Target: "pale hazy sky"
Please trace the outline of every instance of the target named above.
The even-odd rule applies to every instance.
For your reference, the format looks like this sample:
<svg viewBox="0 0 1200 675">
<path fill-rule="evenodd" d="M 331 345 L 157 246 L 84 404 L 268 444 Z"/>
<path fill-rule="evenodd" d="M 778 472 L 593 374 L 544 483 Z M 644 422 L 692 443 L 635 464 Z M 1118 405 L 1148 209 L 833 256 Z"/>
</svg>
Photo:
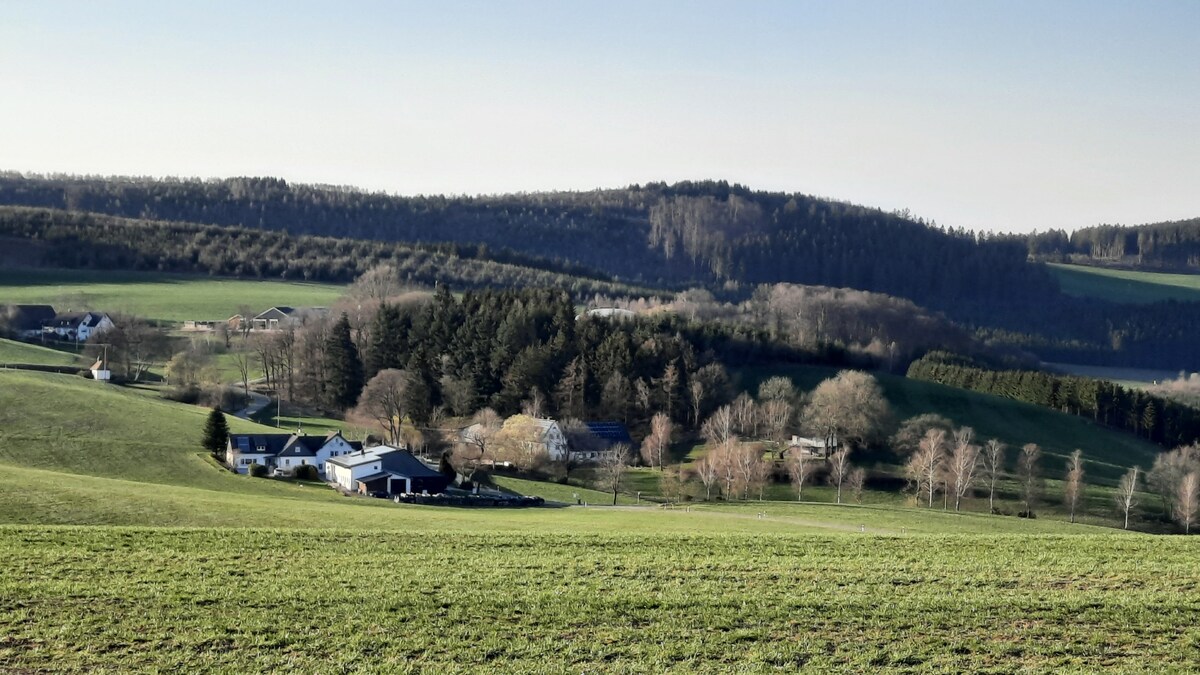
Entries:
<svg viewBox="0 0 1200 675">
<path fill-rule="evenodd" d="M 1200 217 L 1200 2 L 1108 1 L 784 2 L 257 2 L 9 2 L 0 12 L 0 169 L 45 172 L 194 176 L 273 175 L 293 181 L 344 184 L 399 193 L 482 193 L 611 187 L 646 181 L 721 178 L 763 189 L 797 191 L 890 209 L 903 208 L 950 226 L 1011 231 Z"/>
</svg>

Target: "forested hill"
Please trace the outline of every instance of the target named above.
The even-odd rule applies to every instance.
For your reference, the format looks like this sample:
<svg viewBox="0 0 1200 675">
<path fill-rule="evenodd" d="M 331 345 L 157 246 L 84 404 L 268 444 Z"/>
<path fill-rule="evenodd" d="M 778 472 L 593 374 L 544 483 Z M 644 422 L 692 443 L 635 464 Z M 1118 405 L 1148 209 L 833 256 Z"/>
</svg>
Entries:
<svg viewBox="0 0 1200 675">
<path fill-rule="evenodd" d="M 791 282 L 863 289 L 909 298 L 921 304 L 952 311 L 993 306 L 1057 294 L 1057 285 L 1043 267 L 1028 263 L 1024 242 L 1011 238 L 979 238 L 965 232 L 940 229 L 902 215 L 798 194 L 758 192 L 722 182 L 655 184 L 603 191 L 539 193 L 480 197 L 398 196 L 325 186 L 298 185 L 271 178 L 200 180 L 34 176 L 0 173 L 0 204 L 48 207 L 145 219 L 236 226 L 310 235 L 410 242 L 450 242 L 480 246 L 586 267 L 625 281 L 658 286 L 745 284 Z"/>
<path fill-rule="evenodd" d="M 1200 217 L 1191 219 L 1134 226 L 1104 225 L 1078 230 L 1071 234 L 1058 230 L 1030 235 L 1028 241 L 1030 254 L 1048 260 L 1104 263 L 1135 267 L 1193 272 L 1200 271 Z"/>
</svg>

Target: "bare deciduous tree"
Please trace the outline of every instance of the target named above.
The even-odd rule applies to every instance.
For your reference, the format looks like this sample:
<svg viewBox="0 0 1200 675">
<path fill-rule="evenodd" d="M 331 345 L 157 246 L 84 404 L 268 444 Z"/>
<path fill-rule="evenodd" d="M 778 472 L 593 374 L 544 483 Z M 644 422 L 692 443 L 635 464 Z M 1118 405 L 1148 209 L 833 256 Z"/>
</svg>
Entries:
<svg viewBox="0 0 1200 675">
<path fill-rule="evenodd" d="M 535 386 L 530 390 L 528 398 L 522 402 L 521 413 L 535 419 L 543 419 L 545 412 L 545 398 L 539 388 Z"/>
<path fill-rule="evenodd" d="M 989 439 L 984 446 L 982 456 L 983 477 L 988 486 L 989 496 L 989 513 L 995 513 L 994 500 L 996 485 L 1004 471 L 1005 445 L 997 439 Z"/>
<path fill-rule="evenodd" d="M 476 413 L 472 419 L 472 424 L 462 435 L 462 440 L 465 445 L 478 450 L 478 456 L 471 458 L 465 458 L 475 464 L 481 463 L 492 446 L 493 440 L 502 427 L 502 418 L 491 408 L 484 408 Z"/>
<path fill-rule="evenodd" d="M 1124 529 L 1128 529 L 1131 514 L 1138 503 L 1136 496 L 1138 487 L 1139 467 L 1135 466 L 1122 476 L 1118 488 L 1115 498 L 1116 503 L 1123 513 L 1124 519 Z"/>
<path fill-rule="evenodd" d="M 1190 527 L 1196 523 L 1198 508 L 1200 508 L 1200 475 L 1196 472 L 1190 472 L 1181 479 L 1179 487 L 1173 514 L 1178 523 L 1185 528 L 1185 534 L 1190 534 Z"/>
<path fill-rule="evenodd" d="M 801 449 L 791 453 L 787 459 L 787 469 L 793 486 L 795 487 L 798 501 L 802 501 L 802 493 L 804 485 L 810 481 L 814 462 L 812 457 Z"/>
<path fill-rule="evenodd" d="M 757 413 L 757 406 L 753 399 L 746 393 L 742 392 L 733 402 L 732 407 L 735 428 L 740 435 L 744 437 L 752 437 L 755 430 L 755 424 Z"/>
<path fill-rule="evenodd" d="M 1084 470 L 1081 450 L 1077 449 L 1068 457 L 1067 470 L 1064 482 L 1064 502 L 1068 507 L 1070 515 L 1070 522 L 1075 523 L 1077 508 L 1083 492 L 1083 486 Z"/>
<path fill-rule="evenodd" d="M 696 462 L 694 467 L 697 477 L 705 488 L 705 501 L 711 500 L 711 490 L 719 482 L 721 475 L 721 470 L 714 452 L 710 449 L 701 459 Z"/>
<path fill-rule="evenodd" d="M 767 436 L 770 440 L 781 445 L 786 439 L 788 429 L 794 414 L 793 406 L 785 400 L 779 399 L 770 399 L 761 406 L 761 417 L 766 428 Z"/>
<path fill-rule="evenodd" d="M 918 497 L 925 493 L 928 507 L 932 507 L 933 497 L 938 485 L 938 480 L 944 461 L 945 430 L 934 428 L 928 430 L 920 442 L 917 451 L 913 453 L 905 467 L 906 475 L 913 486 Z"/>
<path fill-rule="evenodd" d="M 405 392 L 408 379 L 406 372 L 398 369 L 386 369 L 381 371 L 366 384 L 360 396 L 356 412 L 377 422 L 385 433 L 389 443 L 397 443 L 401 441 L 401 428 L 404 415 Z"/>
<path fill-rule="evenodd" d="M 804 412 L 805 423 L 814 431 L 829 439 L 835 437 L 858 444 L 870 443 L 883 431 L 891 418 L 891 410 L 878 383 L 872 375 L 858 371 L 841 371 L 836 377 L 823 381 L 812 393 Z"/>
<path fill-rule="evenodd" d="M 670 445 L 673 428 L 671 421 L 664 413 L 656 413 L 651 421 L 651 433 L 644 440 L 641 447 L 642 458 L 647 465 L 663 469 L 666 452 Z"/>
<path fill-rule="evenodd" d="M 597 468 L 597 477 L 599 485 L 607 491 L 611 491 L 613 498 L 613 505 L 617 505 L 617 498 L 628 463 L 629 447 L 624 444 L 615 444 L 603 457 Z"/>
<path fill-rule="evenodd" d="M 861 504 L 863 492 L 865 487 L 866 475 L 866 471 L 860 467 L 855 467 L 849 474 L 847 480 L 852 495 L 856 503 Z"/>
<path fill-rule="evenodd" d="M 979 462 L 980 447 L 972 443 L 974 432 L 970 427 L 963 427 L 954 432 L 954 444 L 950 454 L 947 466 L 947 484 L 955 499 L 955 511 L 961 510 L 961 502 L 963 498 L 969 495 L 974 485 Z"/>
<path fill-rule="evenodd" d="M 699 418 L 702 406 L 705 400 L 706 393 L 703 381 L 698 378 L 693 378 L 690 383 L 689 388 L 689 399 L 692 405 L 692 412 L 693 424 L 699 424 Z"/>
<path fill-rule="evenodd" d="M 1178 492 L 1178 487 L 1183 477 L 1192 472 L 1200 472 L 1200 444 L 1179 447 L 1156 456 L 1152 469 L 1146 475 L 1146 482 L 1149 488 L 1159 495 L 1162 500 L 1164 509 L 1169 512 L 1173 511 Z"/>
<path fill-rule="evenodd" d="M 842 504 L 842 489 L 845 482 L 852 467 L 849 461 L 849 449 L 842 449 L 832 454 L 829 458 L 829 482 L 836 487 L 836 503 Z"/>
<path fill-rule="evenodd" d="M 1018 475 L 1022 500 L 1025 505 L 1025 512 L 1028 517 L 1032 517 L 1034 508 L 1037 504 L 1042 492 L 1043 484 L 1040 471 L 1039 462 L 1041 455 L 1041 448 L 1036 444 L 1030 443 L 1023 446 L 1018 461 Z"/>
<path fill-rule="evenodd" d="M 730 406 L 723 406 L 715 411 L 704 423 L 701 428 L 701 433 L 711 446 L 723 446 L 728 444 L 730 439 L 735 436 L 734 429 L 733 416 Z"/>
</svg>

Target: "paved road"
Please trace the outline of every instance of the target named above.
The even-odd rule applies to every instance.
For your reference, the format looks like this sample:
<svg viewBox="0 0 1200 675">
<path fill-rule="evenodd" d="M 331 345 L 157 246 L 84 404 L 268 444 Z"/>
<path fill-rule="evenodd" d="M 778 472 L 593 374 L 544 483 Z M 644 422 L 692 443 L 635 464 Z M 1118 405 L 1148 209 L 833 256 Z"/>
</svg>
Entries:
<svg viewBox="0 0 1200 675">
<path fill-rule="evenodd" d="M 243 409 L 234 413 L 236 417 L 247 419 L 254 414 L 271 404 L 271 399 L 264 395 L 251 391 L 246 391 L 250 399 L 249 405 Z"/>
</svg>

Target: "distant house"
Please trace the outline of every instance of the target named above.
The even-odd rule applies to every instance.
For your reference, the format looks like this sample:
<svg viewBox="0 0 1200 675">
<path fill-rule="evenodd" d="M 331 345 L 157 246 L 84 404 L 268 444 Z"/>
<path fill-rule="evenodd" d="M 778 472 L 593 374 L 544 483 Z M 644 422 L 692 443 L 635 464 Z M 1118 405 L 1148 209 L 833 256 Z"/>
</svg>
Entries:
<svg viewBox="0 0 1200 675">
<path fill-rule="evenodd" d="M 226 464 L 240 473 L 247 473 L 251 464 L 256 464 L 290 473 L 300 466 L 309 465 L 316 467 L 319 474 L 328 477 L 327 463 L 330 459 L 350 454 L 362 448 L 361 443 L 346 440 L 341 433 L 335 431 L 323 437 L 300 434 L 230 434 L 226 455 Z"/>
<path fill-rule="evenodd" d="M 287 306 L 276 306 L 268 309 L 250 319 L 250 323 L 253 330 L 270 331 L 280 330 L 289 326 L 301 326 L 311 320 L 322 317 L 328 314 L 328 309 L 324 307 L 317 307 L 295 308 Z M 232 328 L 235 322 L 239 325 L 246 320 L 238 314 L 228 320 Z"/>
<path fill-rule="evenodd" d="M 291 315 L 295 312 L 294 308 L 286 306 L 278 306 L 267 309 L 251 319 L 254 330 L 277 330 L 289 324 Z"/>
<path fill-rule="evenodd" d="M 565 435 L 556 420 L 549 419 L 533 419 L 536 428 L 533 438 L 524 442 L 530 450 L 537 452 L 544 451 L 551 460 L 560 461 L 566 457 L 568 446 Z"/>
<path fill-rule="evenodd" d="M 47 327 L 47 332 L 53 333 L 60 338 L 81 342 L 86 341 L 94 335 L 101 333 L 114 327 L 113 323 L 106 313 L 94 312 L 69 312 L 56 315 Z"/>
<path fill-rule="evenodd" d="M 784 454 L 797 453 L 804 453 L 812 456 L 823 457 L 827 457 L 838 450 L 838 441 L 835 435 L 829 438 L 803 437 L 794 434 Z"/>
<path fill-rule="evenodd" d="M 97 381 L 107 382 L 111 380 L 111 371 L 107 362 L 103 358 L 99 358 L 90 368 L 93 379 Z"/>
<path fill-rule="evenodd" d="M 44 327 L 52 324 L 57 314 L 52 306 L 45 305 L 15 304 L 0 307 L 0 328 L 6 327 L 15 337 L 22 339 L 33 339 L 41 336 Z"/>
<path fill-rule="evenodd" d="M 361 494 L 384 493 L 389 495 L 412 493 L 440 494 L 450 485 L 450 478 L 429 467 L 410 453 L 390 446 L 376 446 L 331 459 L 327 463 L 329 480 L 344 490 Z"/>
<path fill-rule="evenodd" d="M 595 421 L 583 423 L 592 436 L 587 442 L 579 443 L 573 443 L 569 449 L 571 460 L 577 462 L 596 462 L 601 461 L 608 457 L 616 445 L 623 444 L 632 449 L 633 442 L 628 430 L 623 423 L 612 421 Z"/>
</svg>

